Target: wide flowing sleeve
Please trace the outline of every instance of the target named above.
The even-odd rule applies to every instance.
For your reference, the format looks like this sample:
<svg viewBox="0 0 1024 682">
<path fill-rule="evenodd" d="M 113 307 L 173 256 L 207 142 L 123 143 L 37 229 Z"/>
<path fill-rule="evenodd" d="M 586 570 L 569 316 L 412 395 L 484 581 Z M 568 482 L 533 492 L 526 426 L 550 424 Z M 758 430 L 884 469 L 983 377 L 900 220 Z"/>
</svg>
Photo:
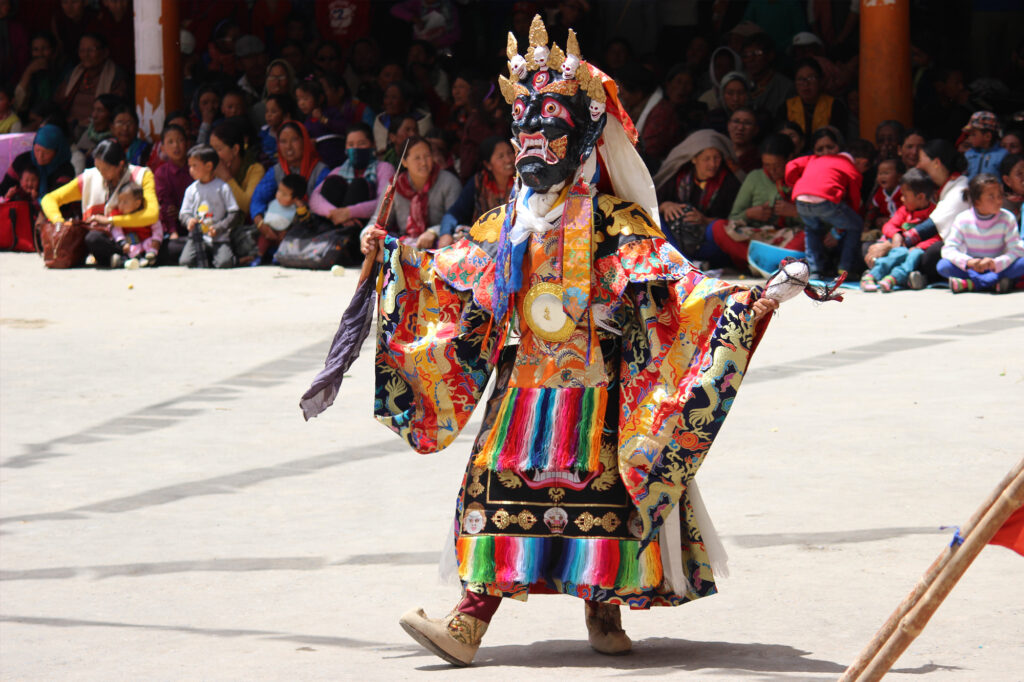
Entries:
<svg viewBox="0 0 1024 682">
<path fill-rule="evenodd" d="M 466 240 L 436 252 L 421 251 L 400 244 L 391 236 L 385 240 L 383 269 L 381 274 L 376 359 L 375 418 L 403 437 L 419 453 L 435 452 L 449 445 L 464 427 L 481 397 L 493 367 L 491 345 L 496 334 L 491 334 L 491 312 L 475 299 L 470 281 L 477 281 L 479 272 L 489 268 L 490 258 L 473 242 Z M 468 283 L 466 287 L 452 285 L 443 274 Z M 451 272 L 453 266 L 462 271 L 458 276 Z"/>
<path fill-rule="evenodd" d="M 761 289 L 740 287 L 702 274 L 660 236 L 630 241 L 619 248 L 611 266 L 618 270 L 614 278 L 621 290 L 623 328 L 618 453 L 620 474 L 641 516 L 644 544 L 650 540 L 668 517 L 702 463 L 733 402 L 752 354 L 770 318 L 752 323 L 752 304 L 760 297 Z"/>
</svg>

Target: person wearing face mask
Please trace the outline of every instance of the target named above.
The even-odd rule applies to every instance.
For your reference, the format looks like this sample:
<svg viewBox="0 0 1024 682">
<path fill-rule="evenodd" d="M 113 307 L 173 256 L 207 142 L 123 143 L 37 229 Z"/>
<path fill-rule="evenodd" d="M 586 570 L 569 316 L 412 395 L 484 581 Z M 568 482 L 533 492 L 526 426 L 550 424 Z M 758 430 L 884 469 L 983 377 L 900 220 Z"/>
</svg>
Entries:
<svg viewBox="0 0 1024 682">
<path fill-rule="evenodd" d="M 365 123 L 355 123 L 350 127 L 345 140 L 346 159 L 342 165 L 334 169 L 314 190 L 310 197 L 310 208 L 313 213 L 329 220 L 336 226 L 353 225 L 357 221 L 365 222 L 374 212 L 378 199 L 384 192 L 394 175 L 395 169 L 390 163 L 376 160 L 374 155 L 372 131 Z"/>
</svg>

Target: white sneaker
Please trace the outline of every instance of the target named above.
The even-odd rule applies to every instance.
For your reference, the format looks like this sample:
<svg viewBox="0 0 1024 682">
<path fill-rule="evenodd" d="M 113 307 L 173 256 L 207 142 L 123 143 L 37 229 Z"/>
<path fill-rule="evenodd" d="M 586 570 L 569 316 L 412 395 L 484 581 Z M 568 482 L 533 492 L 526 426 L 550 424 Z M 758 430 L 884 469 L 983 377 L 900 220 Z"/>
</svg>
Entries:
<svg viewBox="0 0 1024 682">
<path fill-rule="evenodd" d="M 88 254 L 85 261 L 85 266 L 95 266 L 97 262 L 94 254 Z"/>
<path fill-rule="evenodd" d="M 115 269 L 121 268 L 124 262 L 123 257 L 119 254 L 113 254 L 110 259 L 110 268 Z"/>
<path fill-rule="evenodd" d="M 767 283 L 764 295 L 781 303 L 794 297 L 803 291 L 808 284 L 810 277 L 809 265 L 802 261 L 793 261 L 785 266 L 771 277 Z"/>
<path fill-rule="evenodd" d="M 136 270 L 140 268 L 140 263 L 139 259 L 135 258 L 131 258 L 124 262 L 124 269 L 129 270 Z"/>
</svg>

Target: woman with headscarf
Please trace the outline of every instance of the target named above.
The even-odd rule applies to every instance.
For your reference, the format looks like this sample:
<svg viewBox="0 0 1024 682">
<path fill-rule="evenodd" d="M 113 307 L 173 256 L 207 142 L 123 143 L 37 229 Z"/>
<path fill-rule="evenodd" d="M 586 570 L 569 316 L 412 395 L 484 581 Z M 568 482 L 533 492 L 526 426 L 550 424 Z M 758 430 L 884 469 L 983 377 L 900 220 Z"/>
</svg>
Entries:
<svg viewBox="0 0 1024 682">
<path fill-rule="evenodd" d="M 250 211 L 259 234 L 258 255 L 257 262 L 264 262 L 278 246 L 286 233 L 277 231 L 265 224 L 263 219 L 270 202 L 274 199 L 279 183 L 285 176 L 293 174 L 301 175 L 307 182 L 306 199 L 328 174 L 329 170 L 318 157 L 315 145 L 303 125 L 295 121 L 289 121 L 282 126 L 278 138 L 278 162 L 265 173 L 254 193 L 250 205 Z"/>
<path fill-rule="evenodd" d="M 708 111 L 722 106 L 721 91 L 721 85 L 724 78 L 727 74 L 735 72 L 742 72 L 743 68 L 741 56 L 731 48 L 723 46 L 715 49 L 712 53 L 708 68 L 708 77 L 712 86 L 701 94 L 698 101 L 706 105 Z"/>
<path fill-rule="evenodd" d="M 749 106 L 751 102 L 751 85 L 745 74 L 740 71 L 731 71 L 722 78 L 719 85 L 719 106 L 710 109 L 704 119 L 703 127 L 712 129 L 723 134 L 727 134 L 727 125 L 734 111 L 739 108 Z"/>
<path fill-rule="evenodd" d="M 741 184 L 729 169 L 729 164 L 735 162 L 732 146 L 728 138 L 716 131 L 705 129 L 696 131 L 671 151 L 654 178 L 662 224 L 668 237 L 691 260 L 708 261 L 712 267 L 726 266 L 730 262 L 728 256 L 716 246 L 713 236 L 713 224 L 727 219 Z"/>
<path fill-rule="evenodd" d="M 95 167 L 88 169 L 76 178 L 43 196 L 41 204 L 47 219 L 55 223 L 63 221 L 61 206 L 81 201 L 83 220 L 87 222 L 90 230 L 85 239 L 86 248 L 95 264 L 101 267 L 121 267 L 130 242 L 137 240 L 155 253 L 163 239 L 163 230 L 159 220 L 159 207 L 153 173 L 148 168 L 128 164 L 124 150 L 114 138 L 101 141 L 94 151 Z M 143 202 L 137 210 L 127 214 L 120 214 L 118 207 L 121 192 L 130 182 L 142 187 Z M 116 240 L 114 234 L 125 235 Z"/>
<path fill-rule="evenodd" d="M 22 172 L 30 166 L 36 168 L 39 174 L 39 197 L 67 182 L 76 175 L 70 162 L 71 151 L 63 132 L 56 125 L 48 124 L 41 127 L 34 137 L 32 149 L 15 157 L 0 182 L 0 196 L 5 195 L 10 188 L 18 185 Z"/>
</svg>

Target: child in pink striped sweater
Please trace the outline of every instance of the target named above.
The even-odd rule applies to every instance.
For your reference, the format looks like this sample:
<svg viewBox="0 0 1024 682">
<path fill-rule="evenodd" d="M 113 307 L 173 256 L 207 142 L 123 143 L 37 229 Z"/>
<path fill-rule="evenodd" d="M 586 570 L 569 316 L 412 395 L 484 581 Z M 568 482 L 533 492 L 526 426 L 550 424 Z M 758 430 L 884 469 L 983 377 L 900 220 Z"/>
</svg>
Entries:
<svg viewBox="0 0 1024 682">
<path fill-rule="evenodd" d="M 1014 216 L 1002 207 L 1003 193 L 1001 182 L 996 176 L 983 172 L 971 179 L 967 190 L 972 207 L 956 216 L 945 239 L 937 269 L 940 275 L 948 278 L 952 293 L 979 290 L 994 290 L 996 294 L 1009 292 L 1024 276 L 1024 246 Z"/>
</svg>

